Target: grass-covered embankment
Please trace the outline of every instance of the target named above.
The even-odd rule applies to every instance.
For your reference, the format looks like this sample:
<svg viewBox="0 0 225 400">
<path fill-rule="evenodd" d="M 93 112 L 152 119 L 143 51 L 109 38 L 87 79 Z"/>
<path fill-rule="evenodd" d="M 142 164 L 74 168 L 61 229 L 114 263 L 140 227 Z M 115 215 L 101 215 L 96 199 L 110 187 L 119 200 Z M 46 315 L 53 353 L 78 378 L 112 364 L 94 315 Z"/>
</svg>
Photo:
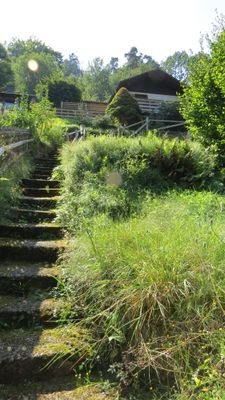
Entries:
<svg viewBox="0 0 225 400">
<path fill-rule="evenodd" d="M 216 187 L 213 157 L 196 143 L 172 141 L 157 138 L 137 139 L 104 138 L 91 139 L 81 144 L 65 147 L 62 155 L 63 199 L 60 212 L 62 218 L 77 235 L 71 244 L 71 250 L 64 264 L 66 291 L 72 299 L 78 316 L 84 315 L 83 323 L 92 329 L 96 338 L 95 349 L 96 358 L 107 364 L 121 382 L 121 387 L 125 387 L 138 380 L 151 388 L 149 398 L 160 398 L 159 391 L 165 390 L 165 399 L 220 399 L 224 389 L 223 377 L 225 284 L 224 279 L 224 248 L 225 201 L 223 197 L 200 189 L 211 183 Z M 199 189 L 194 191 L 189 188 Z"/>
<path fill-rule="evenodd" d="M 31 170 L 32 166 L 31 158 L 29 154 L 23 155 L 13 152 L 11 152 L 6 158 L 0 159 L 0 222 L 5 221 L 9 215 L 10 206 L 15 205 L 16 202 L 21 193 L 20 182 L 22 178 L 28 177 Z"/>
</svg>

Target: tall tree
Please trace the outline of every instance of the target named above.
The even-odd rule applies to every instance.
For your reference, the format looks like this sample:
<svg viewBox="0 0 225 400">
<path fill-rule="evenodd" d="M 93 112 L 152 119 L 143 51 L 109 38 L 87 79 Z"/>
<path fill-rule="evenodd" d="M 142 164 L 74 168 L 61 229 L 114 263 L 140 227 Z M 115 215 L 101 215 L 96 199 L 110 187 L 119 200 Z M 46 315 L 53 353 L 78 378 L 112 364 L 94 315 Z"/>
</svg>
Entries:
<svg viewBox="0 0 225 400">
<path fill-rule="evenodd" d="M 0 90 L 6 90 L 13 89 L 14 81 L 14 77 L 11 65 L 11 62 L 8 56 L 7 51 L 3 45 L 1 43 L 0 45 Z"/>
<path fill-rule="evenodd" d="M 54 56 L 49 54 L 39 53 L 34 53 L 25 53 L 14 60 L 13 66 L 13 70 L 15 75 L 15 81 L 16 91 L 25 93 L 34 94 L 37 84 L 40 84 L 40 82 L 45 80 L 58 73 L 60 77 L 60 70 Z M 33 62 L 33 66 L 36 68 L 31 67 Z"/>
<path fill-rule="evenodd" d="M 177 51 L 172 55 L 170 56 L 164 61 L 161 64 L 162 69 L 163 69 L 177 79 L 183 82 L 187 81 L 188 71 L 188 65 L 190 61 L 191 57 L 186 51 Z"/>
<path fill-rule="evenodd" d="M 118 68 L 118 63 L 119 61 L 118 57 L 111 57 L 109 64 L 110 72 L 111 74 L 112 72 L 112 74 L 116 72 Z"/>
<path fill-rule="evenodd" d="M 128 53 L 125 53 L 124 55 L 127 60 L 127 64 L 126 62 L 127 67 L 132 69 L 138 67 L 138 66 L 142 61 L 142 53 L 138 54 L 138 50 L 137 48 L 133 46 Z"/>
<path fill-rule="evenodd" d="M 224 55 L 225 43 L 225 30 L 217 36 L 211 41 L 209 53 L 195 56 L 190 65 L 189 85 L 184 88 L 184 94 L 182 98 L 182 107 L 181 111 L 194 138 L 198 139 L 206 145 L 214 145 L 218 150 L 218 158 L 222 166 L 225 166 L 225 90 L 224 75 L 225 77 L 225 59 Z"/>
<path fill-rule="evenodd" d="M 108 100 L 111 94 L 111 90 L 109 82 L 109 78 L 110 72 L 109 67 L 104 65 L 104 63 L 102 59 L 98 57 L 93 60 L 89 65 L 87 71 L 81 76 L 79 80 L 82 89 L 83 95 L 84 100 L 92 100 L 103 101 Z"/>
<path fill-rule="evenodd" d="M 82 73 L 82 71 L 80 67 L 80 63 L 78 57 L 73 53 L 71 53 L 68 59 L 65 59 L 63 64 L 64 66 L 64 74 L 66 77 L 69 76 L 79 77 Z"/>
<path fill-rule="evenodd" d="M 63 57 L 61 53 L 56 51 L 50 47 L 48 46 L 43 42 L 37 39 L 30 38 L 27 40 L 22 40 L 15 38 L 8 45 L 8 52 L 10 57 L 18 57 L 27 53 L 42 53 L 53 56 L 55 59 L 59 67 L 60 66 L 61 67 L 63 63 Z"/>
</svg>

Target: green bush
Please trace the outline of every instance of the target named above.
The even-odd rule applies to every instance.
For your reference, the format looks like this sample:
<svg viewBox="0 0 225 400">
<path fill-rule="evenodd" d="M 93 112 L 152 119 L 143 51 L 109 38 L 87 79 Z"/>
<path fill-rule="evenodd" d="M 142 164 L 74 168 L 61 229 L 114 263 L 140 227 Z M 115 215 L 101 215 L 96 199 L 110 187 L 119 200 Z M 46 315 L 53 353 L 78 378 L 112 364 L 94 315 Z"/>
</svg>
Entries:
<svg viewBox="0 0 225 400">
<path fill-rule="evenodd" d="M 52 102 L 56 107 L 60 107 L 62 101 L 67 102 L 79 102 L 81 99 L 81 93 L 80 89 L 75 86 L 76 85 L 63 80 L 59 80 L 61 81 L 50 81 L 47 86 L 48 90 L 48 97 L 51 103 Z"/>
<path fill-rule="evenodd" d="M 32 168 L 32 164 L 29 155 L 23 156 L 14 152 L 12 152 L 7 160 L 1 160 L 0 169 L 1 169 L 0 178 L 0 222 L 2 223 L 6 221 L 10 217 L 9 212 L 9 207 L 16 204 L 18 198 L 21 194 L 19 183 L 22 178 L 28 177 L 30 172 Z"/>
<path fill-rule="evenodd" d="M 172 187 L 184 187 L 202 188 L 214 183 L 215 178 L 214 173 L 215 161 L 213 155 L 199 144 L 189 141 L 169 140 L 151 135 L 146 138 L 131 138 L 103 136 L 89 139 L 81 143 L 77 143 L 64 146 L 62 154 L 63 193 L 61 205 L 61 217 L 68 226 L 75 226 L 82 219 L 98 213 L 105 212 L 115 218 L 126 216 L 137 211 L 139 202 L 146 190 L 157 193 Z"/>
<path fill-rule="evenodd" d="M 6 113 L 1 119 L 0 123 L 5 126 L 9 126 L 23 128 L 29 128 L 31 132 L 34 136 L 36 140 L 49 146 L 57 146 L 63 143 L 64 138 L 64 134 L 66 130 L 63 125 L 59 124 L 57 120 L 55 111 L 52 107 L 52 105 L 46 97 L 44 97 L 38 102 L 29 104 L 27 97 L 23 97 L 22 99 L 17 102 L 14 108 Z"/>
<path fill-rule="evenodd" d="M 141 121 L 141 112 L 138 105 L 137 101 L 134 98 L 129 92 L 126 88 L 120 88 L 106 108 L 106 113 L 110 115 L 114 120 L 120 122 L 118 123 L 128 125 Z"/>
</svg>

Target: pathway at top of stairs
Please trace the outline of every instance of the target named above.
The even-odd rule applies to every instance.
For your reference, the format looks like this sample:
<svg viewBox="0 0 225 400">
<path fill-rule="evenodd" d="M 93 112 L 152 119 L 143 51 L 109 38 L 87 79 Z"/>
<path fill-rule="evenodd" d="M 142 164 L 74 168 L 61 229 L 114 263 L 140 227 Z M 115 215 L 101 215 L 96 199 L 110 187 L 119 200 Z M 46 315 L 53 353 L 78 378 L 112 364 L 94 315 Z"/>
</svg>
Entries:
<svg viewBox="0 0 225 400">
<path fill-rule="evenodd" d="M 115 398 L 111 391 L 105 393 L 100 386 L 85 386 L 75 389 L 74 372 L 76 363 L 81 362 L 89 351 L 89 347 L 82 337 L 82 333 L 77 326 L 67 327 L 60 326 L 57 322 L 60 312 L 65 305 L 62 301 L 51 297 L 51 289 L 57 284 L 58 268 L 55 264 L 59 255 L 65 249 L 65 244 L 62 227 L 53 221 L 55 217 L 55 206 L 59 196 L 59 182 L 50 179 L 52 170 L 58 163 L 57 155 L 50 154 L 36 160 L 35 169 L 30 179 L 24 179 L 22 183 L 23 194 L 20 199 L 20 205 L 11 209 L 11 223 L 0 226 L 0 400 L 67 399 L 86 400 L 111 400 Z"/>
</svg>

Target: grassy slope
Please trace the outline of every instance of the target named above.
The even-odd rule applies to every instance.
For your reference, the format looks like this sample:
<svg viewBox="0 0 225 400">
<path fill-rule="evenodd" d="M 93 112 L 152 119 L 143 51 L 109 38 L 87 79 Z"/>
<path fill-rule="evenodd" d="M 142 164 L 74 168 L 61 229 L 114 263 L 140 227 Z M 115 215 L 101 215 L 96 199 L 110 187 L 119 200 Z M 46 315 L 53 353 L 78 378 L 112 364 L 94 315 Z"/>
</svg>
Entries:
<svg viewBox="0 0 225 400">
<path fill-rule="evenodd" d="M 116 143 L 111 139 L 98 138 L 83 144 L 66 148 L 63 155 L 64 189 L 64 201 L 61 205 L 61 216 L 69 221 L 71 230 L 80 228 L 80 234 L 71 244 L 71 251 L 64 268 L 67 291 L 73 299 L 77 313 L 85 315 L 85 324 L 91 326 L 96 336 L 96 354 L 110 365 L 110 370 L 121 380 L 121 387 L 125 387 L 138 380 L 151 387 L 152 398 L 159 398 L 158 388 L 165 390 L 165 398 L 188 399 L 219 399 L 224 388 L 223 380 L 225 287 L 224 278 L 224 263 L 225 249 L 224 245 L 225 201 L 223 197 L 207 192 L 174 191 L 155 196 L 151 193 L 162 186 L 151 182 L 146 193 L 146 180 L 140 180 L 135 165 L 139 167 L 139 163 L 132 163 L 127 176 L 127 162 L 142 152 L 149 162 L 153 150 L 155 155 L 161 154 L 160 160 L 173 172 L 182 168 L 182 161 L 188 169 L 192 164 L 192 173 L 198 172 L 197 183 L 201 186 L 204 181 L 213 174 L 212 163 L 210 170 L 205 154 L 194 145 L 194 157 L 189 148 L 188 165 L 186 153 L 177 145 L 177 156 L 173 145 L 154 139 L 154 143 L 139 143 L 126 138 Z M 105 178 L 116 166 L 123 183 L 116 187 L 113 199 L 114 209 L 120 200 L 121 193 L 125 193 L 126 203 L 133 200 L 128 196 L 132 188 L 139 188 L 139 197 L 143 194 L 139 209 L 130 214 L 126 212 L 126 219 L 112 220 L 107 208 L 101 206 L 101 195 L 109 205 L 112 200 L 111 190 L 105 195 Z M 166 173 L 158 163 L 160 172 L 159 177 L 171 187 L 171 176 L 167 179 Z M 185 168 L 182 175 L 173 174 L 176 187 L 185 175 Z M 149 176 L 149 165 L 144 162 L 144 173 Z M 171 392 L 174 385 L 180 391 L 173 396 Z M 93 203 L 93 191 L 98 201 Z M 104 162 L 106 155 L 111 162 Z M 171 164 L 171 150 L 172 146 L 173 162 Z M 190 174 L 190 183 L 194 180 Z M 149 380 L 148 370 L 152 374 Z M 69 199 L 70 205 L 66 206 Z"/>
</svg>

